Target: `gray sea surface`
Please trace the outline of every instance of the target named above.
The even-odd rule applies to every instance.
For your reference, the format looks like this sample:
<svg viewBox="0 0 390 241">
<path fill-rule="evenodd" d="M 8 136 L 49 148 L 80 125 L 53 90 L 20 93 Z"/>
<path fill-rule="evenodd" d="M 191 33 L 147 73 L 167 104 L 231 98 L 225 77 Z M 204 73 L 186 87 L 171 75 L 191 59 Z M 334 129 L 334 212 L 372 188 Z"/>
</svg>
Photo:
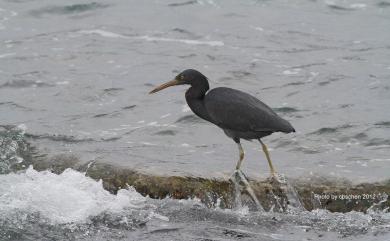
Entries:
<svg viewBox="0 0 390 241">
<path fill-rule="evenodd" d="M 237 147 L 220 129 L 194 116 L 187 106 L 184 98 L 185 86 L 167 89 L 155 95 L 147 94 L 156 85 L 171 79 L 179 72 L 187 68 L 196 68 L 209 78 L 211 87 L 226 86 L 251 93 L 265 102 L 293 124 L 298 133 L 291 134 L 274 134 L 263 139 L 271 149 L 271 156 L 278 171 L 292 177 L 307 175 L 325 175 L 349 179 L 356 182 L 382 180 L 389 177 L 390 159 L 389 151 L 390 143 L 390 83 L 390 10 L 389 3 L 384 1 L 169 1 L 8 1 L 2 0 L 0 7 L 0 124 L 25 125 L 33 143 L 50 153 L 74 153 L 86 160 L 100 160 L 157 173 L 218 177 L 230 175 L 238 157 Z M 246 159 L 242 168 L 254 178 L 269 176 L 269 170 L 259 143 L 244 143 Z"/>
<path fill-rule="evenodd" d="M 23 136 L 42 153 L 48 155 L 73 154 L 86 161 L 95 160 L 160 175 L 178 175 L 226 178 L 232 173 L 239 155 L 236 145 L 217 127 L 193 115 L 184 99 L 185 86 L 173 87 L 153 95 L 147 94 L 153 87 L 171 79 L 182 70 L 189 68 L 197 69 L 209 78 L 211 87 L 226 86 L 247 92 L 259 98 L 292 124 L 298 132 L 289 134 L 276 133 L 262 140 L 269 146 L 276 170 L 290 178 L 321 177 L 345 179 L 355 183 L 380 181 L 390 178 L 390 0 L 279 0 L 275 1 L 259 0 L 232 1 L 212 0 L 97 1 L 0 0 L 0 126 L 14 125 L 23 131 Z M 279 214 L 249 213 L 244 210 L 210 210 L 193 200 L 176 201 L 143 199 L 133 190 L 125 188 L 119 196 L 106 193 L 100 184 L 73 170 L 58 175 L 47 172 L 36 172 L 31 168 L 21 173 L 0 174 L 0 237 L 6 240 L 108 240 L 116 239 L 151 240 L 389 240 L 389 213 L 363 213 L 334 214 L 321 210 L 301 213 Z M 259 179 L 269 177 L 269 168 L 259 142 L 242 142 L 246 153 L 243 169 L 250 178 Z M 15 147 L 11 145 L 2 147 L 0 162 L 5 164 Z M 78 208 L 65 204 L 80 201 Z M 54 184 L 67 190 L 66 196 Z"/>
</svg>

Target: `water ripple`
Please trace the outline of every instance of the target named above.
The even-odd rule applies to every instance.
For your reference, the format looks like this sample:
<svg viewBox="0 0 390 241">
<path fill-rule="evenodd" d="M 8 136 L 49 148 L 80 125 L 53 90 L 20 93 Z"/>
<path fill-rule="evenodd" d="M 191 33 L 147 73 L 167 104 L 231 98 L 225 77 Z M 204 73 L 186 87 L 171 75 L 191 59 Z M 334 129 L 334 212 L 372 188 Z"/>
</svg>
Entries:
<svg viewBox="0 0 390 241">
<path fill-rule="evenodd" d="M 30 11 L 30 14 L 36 17 L 40 17 L 43 15 L 48 14 L 59 15 L 76 14 L 94 10 L 105 8 L 109 7 L 110 5 L 93 2 L 92 3 L 80 4 L 76 4 L 64 6 L 49 6 L 39 9 Z"/>
<path fill-rule="evenodd" d="M 339 132 L 340 130 L 347 129 L 353 127 L 353 125 L 347 124 L 343 125 L 342 125 L 334 127 L 324 127 L 317 130 L 313 132 L 312 132 L 308 134 L 318 135 L 331 134 Z"/>
<path fill-rule="evenodd" d="M 199 2 L 196 0 L 191 0 L 189 1 L 184 2 L 172 3 L 168 4 L 168 6 L 173 7 L 179 7 L 189 5 L 197 4 Z"/>
</svg>

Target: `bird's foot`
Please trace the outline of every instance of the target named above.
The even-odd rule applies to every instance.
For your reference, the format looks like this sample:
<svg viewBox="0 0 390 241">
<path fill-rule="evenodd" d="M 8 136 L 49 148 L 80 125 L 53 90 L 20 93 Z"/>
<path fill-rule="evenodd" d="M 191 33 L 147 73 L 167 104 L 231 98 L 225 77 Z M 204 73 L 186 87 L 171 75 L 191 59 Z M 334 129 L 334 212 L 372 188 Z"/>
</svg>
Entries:
<svg viewBox="0 0 390 241">
<path fill-rule="evenodd" d="M 269 178 L 268 177 L 269 182 L 273 183 L 284 184 L 287 182 L 286 177 L 282 174 L 280 174 L 276 172 L 271 172 L 271 174 Z"/>
<path fill-rule="evenodd" d="M 259 211 L 263 211 L 264 210 L 258 199 L 255 194 L 246 176 L 240 169 L 236 169 L 231 176 L 230 179 L 233 183 L 235 186 L 235 191 L 238 192 L 246 191 L 250 197 L 256 205 L 256 206 Z M 243 191 L 241 188 L 239 187 L 243 187 Z"/>
<path fill-rule="evenodd" d="M 268 179 L 273 188 L 279 192 L 283 196 L 285 200 L 283 201 L 286 202 L 278 205 L 284 208 L 282 209 L 287 209 L 288 207 L 292 207 L 301 210 L 305 210 L 305 209 L 300 198 L 298 193 L 296 190 L 288 180 L 285 175 L 276 173 L 277 172 L 272 172 L 270 178 Z"/>
<path fill-rule="evenodd" d="M 239 169 L 235 169 L 231 176 L 230 176 L 229 180 L 230 180 L 239 184 L 241 183 L 245 183 L 245 181 L 248 182 L 247 180 L 248 180 L 247 176 Z"/>
</svg>

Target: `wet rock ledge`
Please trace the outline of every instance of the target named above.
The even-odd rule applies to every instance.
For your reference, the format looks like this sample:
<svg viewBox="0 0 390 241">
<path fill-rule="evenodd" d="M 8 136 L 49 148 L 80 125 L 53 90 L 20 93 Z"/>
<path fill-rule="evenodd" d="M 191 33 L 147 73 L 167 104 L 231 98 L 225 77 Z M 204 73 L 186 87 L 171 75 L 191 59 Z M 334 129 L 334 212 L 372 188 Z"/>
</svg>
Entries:
<svg viewBox="0 0 390 241">
<path fill-rule="evenodd" d="M 171 176 L 158 176 L 113 166 L 106 163 L 99 162 L 91 163 L 83 163 L 77 157 L 69 155 L 58 155 L 58 156 L 47 158 L 33 158 L 36 160 L 31 163 L 36 170 L 44 170 L 49 169 L 56 173 L 60 173 L 67 168 L 72 168 L 86 173 L 86 175 L 94 179 L 98 180 L 102 179 L 104 188 L 110 192 L 115 193 L 120 189 L 129 186 L 133 186 L 139 193 L 152 198 L 162 199 L 168 197 L 178 199 L 198 198 L 205 204 L 210 207 L 220 206 L 222 208 L 232 208 L 234 201 L 233 195 L 234 185 L 228 180 L 199 178 L 195 177 Z M 289 180 L 289 182 L 296 190 L 305 209 L 310 210 L 318 208 L 326 209 L 333 212 L 338 212 L 384 210 L 389 211 L 390 203 L 390 198 L 386 195 L 390 195 L 390 180 L 384 182 L 370 183 L 362 183 L 355 186 L 347 181 L 335 181 L 322 178 L 318 178 L 314 180 Z M 263 207 L 267 210 L 271 209 L 275 210 L 275 200 L 282 204 L 281 211 L 289 201 L 284 190 L 273 180 L 253 180 L 249 179 L 250 183 L 256 195 Z"/>
</svg>

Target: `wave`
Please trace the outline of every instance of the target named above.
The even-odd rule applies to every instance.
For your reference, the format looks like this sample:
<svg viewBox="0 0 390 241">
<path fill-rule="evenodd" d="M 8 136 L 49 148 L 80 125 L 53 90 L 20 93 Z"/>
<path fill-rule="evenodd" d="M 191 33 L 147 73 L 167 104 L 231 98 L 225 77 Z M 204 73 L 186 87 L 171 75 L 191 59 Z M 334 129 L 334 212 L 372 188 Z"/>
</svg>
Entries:
<svg viewBox="0 0 390 241">
<path fill-rule="evenodd" d="M 384 127 L 390 127 L 390 121 L 383 121 L 375 123 L 375 126 Z"/>
<path fill-rule="evenodd" d="M 310 133 L 310 134 L 319 135 L 330 134 L 339 132 L 340 130 L 347 129 L 353 127 L 352 125 L 346 124 L 344 125 L 342 125 L 334 127 L 324 127 L 319 129 L 315 131 Z"/>
<path fill-rule="evenodd" d="M 114 38 L 118 38 L 136 40 L 143 40 L 149 42 L 175 42 L 187 44 L 192 45 L 200 45 L 219 46 L 224 46 L 224 42 L 220 41 L 207 41 L 188 39 L 177 39 L 175 38 L 157 37 L 147 35 L 135 36 L 130 36 L 119 34 L 112 32 L 104 30 L 98 29 L 94 29 L 92 30 L 82 30 L 78 31 L 79 33 L 86 34 L 94 34 L 99 35 L 103 37 Z"/>
<path fill-rule="evenodd" d="M 199 2 L 195 0 L 191 0 L 189 1 L 177 3 L 172 3 L 168 4 L 168 6 L 173 7 L 177 7 L 196 4 Z"/>
<path fill-rule="evenodd" d="M 274 111 L 280 113 L 290 113 L 299 112 L 299 110 L 293 107 L 281 107 L 277 108 L 273 108 Z"/>
<path fill-rule="evenodd" d="M 236 209 L 231 209 L 216 207 L 209 207 L 196 198 L 185 197 L 181 200 L 176 200 L 164 197 L 160 200 L 154 200 L 143 196 L 132 187 L 122 188 L 115 194 L 110 193 L 103 188 L 102 181 L 96 181 L 73 169 L 66 169 L 62 174 L 55 174 L 48 171 L 36 171 L 30 166 L 26 171 L 4 175 L 0 175 L 0 240 L 7 240 L 162 240 L 180 240 L 206 236 L 221 240 L 231 239 L 270 240 L 302 240 L 303 236 L 313 239 L 327 235 L 329 240 L 350 238 L 362 240 L 372 235 L 377 239 L 385 240 L 388 236 L 389 214 L 382 210 L 386 200 L 387 196 L 383 195 L 381 199 L 369 208 L 366 213 L 353 211 L 348 213 L 331 212 L 323 209 L 315 209 L 311 211 L 303 211 L 292 209 L 285 213 L 279 213 L 249 212 L 248 207 L 244 206 Z M 321 203 L 326 202 L 326 192 L 317 196 Z M 160 178 L 159 183 L 166 182 L 165 178 Z M 348 199 L 348 194 L 340 197 Z M 174 191 L 178 186 L 171 186 Z M 188 178 L 184 180 L 197 180 Z"/>
<path fill-rule="evenodd" d="M 78 4 L 69 5 L 63 6 L 48 6 L 43 8 L 30 11 L 30 14 L 37 17 L 41 17 L 43 15 L 48 14 L 59 15 L 76 14 L 90 11 L 109 7 L 110 5 L 93 2 L 92 3 Z"/>
<path fill-rule="evenodd" d="M 18 126 L 4 125 L 0 125 L 0 174 L 8 173 L 12 169 L 16 169 L 23 168 L 23 164 L 26 158 L 26 153 L 29 152 L 29 146 L 24 140 L 24 136 L 26 129 L 26 125 L 22 124 Z"/>
<path fill-rule="evenodd" d="M 204 120 L 193 114 L 188 114 L 190 115 L 186 115 L 182 117 L 181 117 L 174 122 L 176 123 L 188 123 L 192 124 L 199 123 L 207 123 Z"/>
<path fill-rule="evenodd" d="M 92 142 L 95 141 L 94 139 L 90 138 L 81 138 L 74 136 L 70 136 L 59 134 L 36 134 L 26 133 L 25 136 L 26 138 L 37 139 L 47 139 L 52 141 L 70 143 Z"/>
<path fill-rule="evenodd" d="M 42 81 L 38 80 L 33 80 L 19 79 L 15 79 L 17 80 L 13 80 L 5 82 L 5 83 L 0 85 L 0 88 L 21 88 L 38 87 L 52 87 L 55 85 L 48 83 L 46 83 Z"/>
<path fill-rule="evenodd" d="M 24 173 L 12 173 L 0 176 L 0 212 L 4 215 L 9 215 L 17 210 L 21 210 L 31 212 L 39 212 L 42 217 L 53 223 L 75 223 L 86 222 L 90 218 L 105 212 L 118 213 L 122 212 L 126 208 L 135 209 L 144 208 L 145 198 L 133 189 L 120 189 L 116 195 L 111 194 L 104 189 L 101 181 L 96 181 L 75 170 L 69 169 L 58 175 L 47 171 L 39 172 L 30 167 Z"/>
</svg>

